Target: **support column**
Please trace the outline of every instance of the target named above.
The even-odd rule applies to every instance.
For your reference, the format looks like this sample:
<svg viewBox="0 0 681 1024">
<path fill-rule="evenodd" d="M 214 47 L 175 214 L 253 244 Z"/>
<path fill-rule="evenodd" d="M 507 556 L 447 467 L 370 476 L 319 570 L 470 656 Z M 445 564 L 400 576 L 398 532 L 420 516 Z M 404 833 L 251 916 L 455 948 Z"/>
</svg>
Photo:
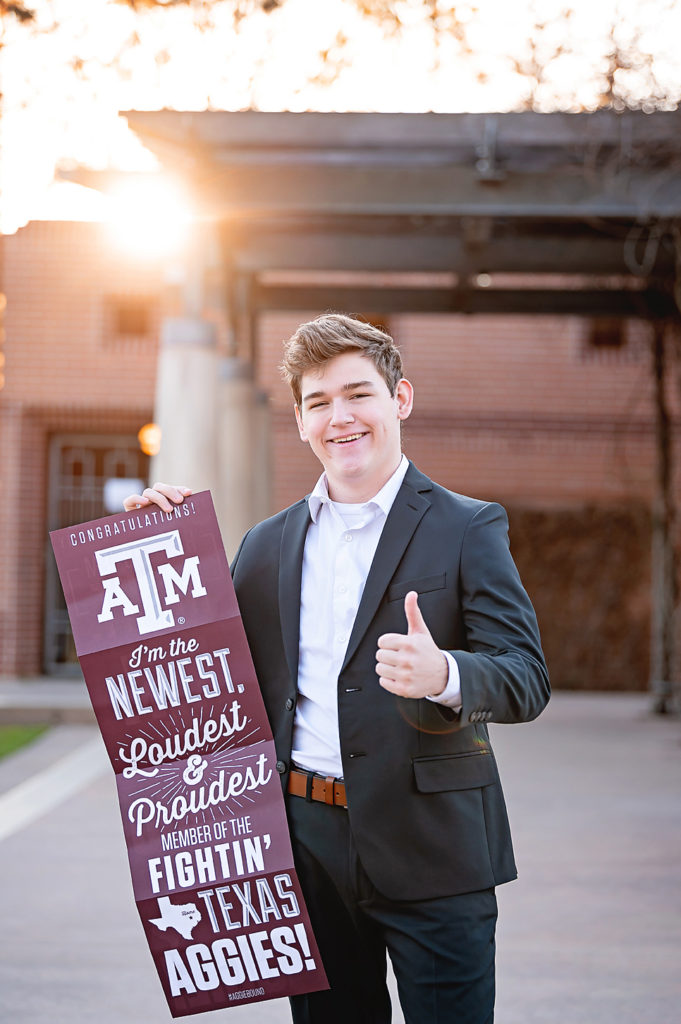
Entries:
<svg viewBox="0 0 681 1024">
<path fill-rule="evenodd" d="M 653 697 L 653 710 L 662 714 L 678 709 L 678 695 L 674 681 L 676 654 L 676 633 L 675 626 L 677 591 L 677 572 L 674 539 L 676 515 L 672 474 L 673 462 L 671 420 L 667 400 L 667 367 L 664 324 L 655 325 L 652 345 L 656 415 L 656 492 L 653 508 L 652 533 L 652 575 L 650 687 Z"/>
<path fill-rule="evenodd" d="M 157 378 L 155 418 L 162 431 L 160 452 L 151 460 L 151 484 L 156 480 L 190 486 L 195 490 L 210 489 L 216 492 L 218 485 L 216 439 L 217 365 L 216 331 L 213 324 L 198 317 L 175 317 L 166 319 L 162 326 Z"/>
<path fill-rule="evenodd" d="M 219 521 L 228 559 L 232 558 L 244 533 L 257 522 L 269 514 L 269 488 L 270 470 L 269 447 L 269 415 L 265 396 L 258 393 L 254 381 L 252 364 L 233 357 L 227 357 L 221 360 L 219 371 L 217 451 L 219 484 L 216 493 L 216 503 Z"/>
<path fill-rule="evenodd" d="M 232 558 L 245 531 L 269 513 L 269 420 L 267 402 L 255 387 L 253 369 L 255 326 L 248 287 L 236 288 L 229 254 L 219 246 L 215 225 L 202 224 L 196 231 L 178 278 L 182 281 L 182 303 L 186 316 L 167 318 L 162 327 L 157 383 L 155 418 L 162 432 L 160 453 L 152 459 L 152 480 L 211 490 L 228 558 Z M 227 329 L 226 343 L 219 346 L 215 322 L 205 319 L 206 310 Z"/>
<path fill-rule="evenodd" d="M 6 512 L 0 532 L 0 674 L 17 674 L 19 667 L 17 649 L 21 626 L 20 617 L 17 605 L 17 596 L 21 591 L 22 584 L 21 573 L 23 558 L 19 542 L 22 507 L 20 496 L 23 490 L 22 486 L 21 407 L 19 402 L 8 401 L 4 397 L 0 408 L 0 478 L 3 482 L 3 490 L 7 500 Z M 39 602 L 37 602 L 32 618 L 40 618 Z M 37 504 L 33 497 L 32 506 Z M 33 485 L 41 482 L 33 480 Z"/>
</svg>

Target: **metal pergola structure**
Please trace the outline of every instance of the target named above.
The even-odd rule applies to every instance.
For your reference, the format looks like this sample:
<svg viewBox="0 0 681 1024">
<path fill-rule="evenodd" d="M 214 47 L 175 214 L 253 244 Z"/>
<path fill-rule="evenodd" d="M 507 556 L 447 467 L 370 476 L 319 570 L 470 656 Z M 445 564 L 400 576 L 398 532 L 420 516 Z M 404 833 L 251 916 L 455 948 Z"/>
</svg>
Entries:
<svg viewBox="0 0 681 1024">
<path fill-rule="evenodd" d="M 681 263 L 681 111 L 656 113 L 601 111 L 589 114 L 412 114 L 195 112 L 126 112 L 129 125 L 165 166 L 187 184 L 202 215 L 220 224 L 236 312 L 294 308 L 342 308 L 393 311 L 496 313 L 549 313 L 665 319 L 679 314 L 674 299 L 677 269 Z M 376 283 L 371 276 L 388 273 L 444 275 L 437 283 Z M 335 283 L 330 275 L 345 271 L 359 276 L 354 282 Z M 299 280 L 277 283 L 272 272 L 297 272 Z"/>
</svg>

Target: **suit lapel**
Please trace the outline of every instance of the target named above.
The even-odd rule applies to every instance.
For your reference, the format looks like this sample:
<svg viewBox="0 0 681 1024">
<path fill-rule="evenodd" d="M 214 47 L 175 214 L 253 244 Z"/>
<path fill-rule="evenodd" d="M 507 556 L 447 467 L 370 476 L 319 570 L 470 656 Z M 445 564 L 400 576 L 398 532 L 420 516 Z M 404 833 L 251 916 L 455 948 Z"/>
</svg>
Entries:
<svg viewBox="0 0 681 1024">
<path fill-rule="evenodd" d="M 298 673 L 300 606 L 303 555 L 305 539 L 310 519 L 307 498 L 291 509 L 286 518 L 281 539 L 279 585 L 279 613 L 286 658 L 292 680 L 296 684 Z"/>
<path fill-rule="evenodd" d="M 351 659 L 370 624 L 404 553 L 421 519 L 431 505 L 426 493 L 432 489 L 432 482 L 411 464 L 388 516 L 373 559 L 350 637 L 343 664 L 343 669 Z"/>
</svg>

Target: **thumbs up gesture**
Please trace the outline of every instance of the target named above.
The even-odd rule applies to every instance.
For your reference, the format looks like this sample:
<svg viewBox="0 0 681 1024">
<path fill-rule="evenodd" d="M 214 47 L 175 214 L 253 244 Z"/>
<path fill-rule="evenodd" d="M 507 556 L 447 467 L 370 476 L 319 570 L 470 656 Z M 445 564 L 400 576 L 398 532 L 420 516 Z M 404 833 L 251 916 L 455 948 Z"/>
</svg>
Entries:
<svg viewBox="0 0 681 1024">
<path fill-rule="evenodd" d="M 435 643 L 422 616 L 418 603 L 418 593 L 411 591 L 405 596 L 405 611 L 408 629 L 407 634 L 389 633 L 379 637 L 376 655 L 376 670 L 381 685 L 386 689 L 400 696 L 414 698 L 439 695 L 445 689 L 448 678 L 448 665 L 445 656 Z"/>
</svg>

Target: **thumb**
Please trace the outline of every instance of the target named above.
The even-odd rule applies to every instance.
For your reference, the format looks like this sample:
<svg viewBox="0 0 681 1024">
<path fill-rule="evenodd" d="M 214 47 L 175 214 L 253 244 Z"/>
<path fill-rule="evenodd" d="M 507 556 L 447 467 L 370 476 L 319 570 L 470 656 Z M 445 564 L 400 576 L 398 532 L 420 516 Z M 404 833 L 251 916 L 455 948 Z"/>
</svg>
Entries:
<svg viewBox="0 0 681 1024">
<path fill-rule="evenodd" d="M 408 634 L 421 633 L 430 633 L 424 620 L 418 605 L 418 594 L 414 591 L 410 591 L 405 598 L 405 611 L 408 629 Z"/>
</svg>

